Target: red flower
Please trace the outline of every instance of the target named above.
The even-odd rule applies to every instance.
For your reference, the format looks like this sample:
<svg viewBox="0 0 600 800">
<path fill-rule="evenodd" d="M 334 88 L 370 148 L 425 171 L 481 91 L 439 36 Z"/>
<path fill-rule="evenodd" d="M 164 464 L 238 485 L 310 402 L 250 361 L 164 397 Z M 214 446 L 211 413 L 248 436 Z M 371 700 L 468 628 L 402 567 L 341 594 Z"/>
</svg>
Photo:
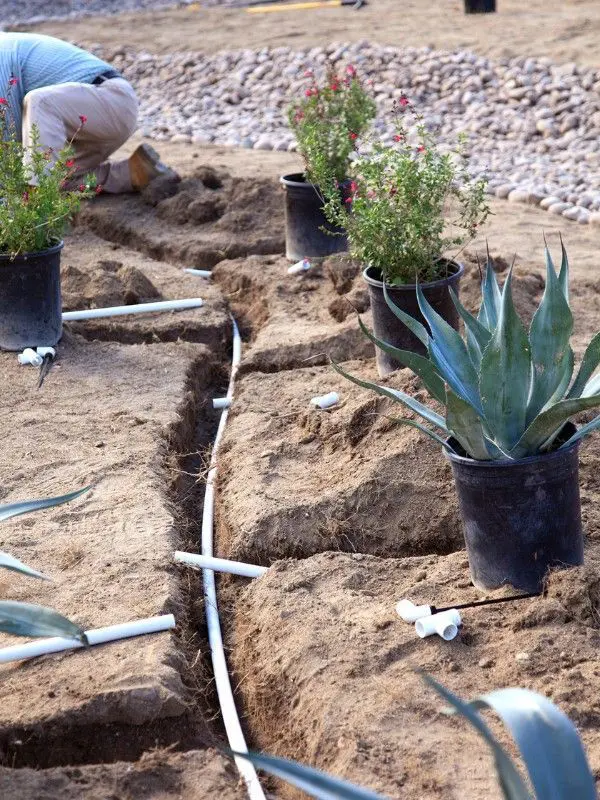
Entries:
<svg viewBox="0 0 600 800">
<path fill-rule="evenodd" d="M 425 152 L 426 149 L 424 145 L 421 145 L 417 147 L 417 153 L 421 153 Z"/>
<path fill-rule="evenodd" d="M 352 197 L 348 197 L 345 199 L 345 203 L 348 204 L 352 203 L 353 202 L 353 198 Z"/>
<path fill-rule="evenodd" d="M 353 132 L 349 132 L 349 138 L 354 141 L 355 140 L 359 137 L 358 136 L 357 134 Z"/>
<path fill-rule="evenodd" d="M 12 76 L 9 80 L 9 86 L 13 86 L 17 84 L 18 83 L 18 79 L 16 77 Z"/>
<path fill-rule="evenodd" d="M 81 184 L 80 186 L 79 184 L 78 190 L 83 193 L 84 192 L 88 189 L 87 188 L 85 184 Z"/>
<path fill-rule="evenodd" d="M 356 70 L 354 66 L 350 64 L 346 68 L 346 72 L 349 76 L 354 77 L 356 76 Z"/>
<path fill-rule="evenodd" d="M 74 160 L 70 159 L 65 162 L 65 166 L 68 168 L 70 168 L 74 167 L 75 163 Z"/>
<path fill-rule="evenodd" d="M 6 98 L 2 97 L 0 97 L 0 105 L 8 106 L 8 101 Z"/>
<path fill-rule="evenodd" d="M 101 186 L 100 184 L 95 187 L 95 192 L 96 194 L 100 194 L 103 190 L 102 184 Z"/>
<path fill-rule="evenodd" d="M 350 193 L 351 191 L 354 195 L 357 192 L 358 188 L 358 186 L 356 182 L 355 181 L 351 181 L 349 185 Z"/>
<path fill-rule="evenodd" d="M 80 115 L 79 118 L 81 125 L 84 125 L 87 121 L 87 116 L 85 115 Z"/>
<path fill-rule="evenodd" d="M 304 77 L 306 78 L 310 78 L 314 76 L 314 74 L 312 70 L 308 69 L 304 72 Z"/>
<path fill-rule="evenodd" d="M 401 142 L 404 140 L 404 136 L 400 134 L 396 134 L 395 136 L 394 134 L 393 140 L 396 142 Z"/>
<path fill-rule="evenodd" d="M 339 88 L 339 84 L 338 82 L 334 82 L 330 87 L 332 91 L 337 91 Z"/>
<path fill-rule="evenodd" d="M 407 97 L 405 96 L 401 96 L 398 102 L 401 107 L 406 107 L 409 105 L 409 101 Z"/>
</svg>

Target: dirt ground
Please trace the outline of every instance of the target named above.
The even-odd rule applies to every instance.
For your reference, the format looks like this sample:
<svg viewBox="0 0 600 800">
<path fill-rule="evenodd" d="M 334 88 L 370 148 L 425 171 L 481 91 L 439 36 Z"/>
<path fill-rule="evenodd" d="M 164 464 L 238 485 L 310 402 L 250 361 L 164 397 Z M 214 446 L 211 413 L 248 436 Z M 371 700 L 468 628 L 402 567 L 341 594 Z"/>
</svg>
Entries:
<svg viewBox="0 0 600 800">
<path fill-rule="evenodd" d="M 592 65 L 599 64 L 600 8 L 595 0 L 533 0 L 525 4 L 520 0 L 498 0 L 498 13 L 481 16 L 464 14 L 462 0 L 372 0 L 358 12 L 348 7 L 278 12 L 251 16 L 242 9 L 202 8 L 197 6 L 111 18 L 109 25 L 95 17 L 69 22 L 52 21 L 35 27 L 39 31 L 84 43 L 106 44 L 110 53 L 127 46 L 156 53 L 200 49 L 207 52 L 229 49 L 287 45 L 301 48 L 337 42 L 367 39 L 396 46 L 430 46 L 441 49 L 467 48 L 479 53 L 496 57 L 518 55 L 549 56 L 558 61 L 575 61 Z"/>
<path fill-rule="evenodd" d="M 48 603 L 90 627 L 167 612 L 177 614 L 176 632 L 0 668 L 0 796 L 24 800 L 63 798 L 102 800 L 167 800 L 246 796 L 229 761 L 212 749 L 223 740 L 206 654 L 201 587 L 197 574 L 170 565 L 172 549 L 196 547 L 208 446 L 216 424 L 209 400 L 224 387 L 231 336 L 228 309 L 239 318 L 245 338 L 244 358 L 222 453 L 217 503 L 218 553 L 275 566 L 258 582 L 219 580 L 228 651 L 250 745 L 301 760 L 405 800 L 480 800 L 499 797 L 487 751 L 462 723 L 439 715 L 440 702 L 412 671 L 420 666 L 465 698 L 509 684 L 533 688 L 550 697 L 577 722 L 595 774 L 600 775 L 599 719 L 600 436 L 584 443 L 581 453 L 581 488 L 587 567 L 552 577 L 546 598 L 464 613 L 464 628 L 455 642 L 421 641 L 394 614 L 396 600 L 462 602 L 482 596 L 470 584 L 450 472 L 438 448 L 409 429 L 396 428 L 385 417 L 390 405 L 334 375 L 323 356 L 328 351 L 358 375 L 375 377 L 371 346 L 359 335 L 346 299 L 369 315 L 357 266 L 334 259 L 302 277 L 287 277 L 278 176 L 300 165 L 293 154 L 169 144 L 160 150 L 185 180 L 145 198 L 102 198 L 86 209 L 66 244 L 63 263 L 64 305 L 70 309 L 197 295 L 206 301 L 199 311 L 71 324 L 60 346 L 58 362 L 38 393 L 33 369 L 17 367 L 14 354 L 0 354 L 7 423 L 0 444 L 1 500 L 48 495 L 97 481 L 94 491 L 73 504 L 3 524 L 1 547 L 55 577 L 51 585 L 2 574 L 2 596 Z M 40 29 L 79 41 L 145 48 L 153 52 L 314 43 L 365 38 L 398 44 L 468 47 L 495 56 L 520 53 L 599 64 L 600 9 L 594 1 L 500 0 L 496 16 L 465 18 L 458 0 L 373 0 L 360 12 L 338 9 L 248 17 L 242 10 L 177 9 L 110 19 L 46 23 Z M 577 355 L 600 326 L 597 228 L 576 225 L 531 207 L 492 201 L 493 217 L 471 249 L 461 297 L 473 309 L 478 283 L 472 252 L 484 253 L 487 238 L 500 270 L 517 254 L 516 307 L 528 318 L 543 289 L 543 233 L 557 254 L 560 231 L 570 254 Z M 332 388 L 341 393 L 341 405 L 325 413 L 309 409 L 309 399 Z M 265 214 L 247 218 L 238 187 L 264 202 Z M 212 282 L 186 275 L 182 266 L 215 266 Z M 413 379 L 397 372 L 389 384 L 420 391 Z M 222 177 L 223 186 L 211 188 L 208 167 Z M 276 786 L 274 797 L 292 797 L 291 790 Z"/>
</svg>

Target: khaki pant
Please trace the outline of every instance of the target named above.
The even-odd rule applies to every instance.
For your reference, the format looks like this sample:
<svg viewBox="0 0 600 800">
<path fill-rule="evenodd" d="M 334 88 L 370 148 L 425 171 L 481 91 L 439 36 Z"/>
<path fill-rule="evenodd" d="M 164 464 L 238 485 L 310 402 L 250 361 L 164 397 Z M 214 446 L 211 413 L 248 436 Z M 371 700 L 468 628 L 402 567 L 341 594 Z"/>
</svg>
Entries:
<svg viewBox="0 0 600 800">
<path fill-rule="evenodd" d="M 126 142 L 136 129 L 137 121 L 138 103 L 134 90 L 127 81 L 121 78 L 112 78 L 98 85 L 71 82 L 39 88 L 31 91 L 24 97 L 22 140 L 26 148 L 31 146 L 33 124 L 37 126 L 41 144 L 57 155 L 72 138 L 80 125 L 80 115 L 88 118 L 73 142 L 74 156 L 76 172 L 73 181 L 77 184 L 85 174 L 93 173 L 105 192 L 114 193 L 132 191 L 128 161 L 109 162 L 107 158 Z"/>
</svg>

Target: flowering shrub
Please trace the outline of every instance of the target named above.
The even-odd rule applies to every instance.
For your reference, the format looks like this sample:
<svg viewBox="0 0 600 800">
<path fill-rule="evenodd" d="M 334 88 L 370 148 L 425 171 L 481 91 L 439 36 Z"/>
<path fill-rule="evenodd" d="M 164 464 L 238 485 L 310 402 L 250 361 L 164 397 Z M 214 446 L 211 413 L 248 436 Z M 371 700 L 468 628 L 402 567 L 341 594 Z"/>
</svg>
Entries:
<svg viewBox="0 0 600 800">
<path fill-rule="evenodd" d="M 350 185 L 350 196 L 340 197 L 336 174 L 320 162 L 315 170 L 315 177 L 326 200 L 324 210 L 329 221 L 347 230 L 351 255 L 362 263 L 379 269 L 386 284 L 395 285 L 431 281 L 445 276 L 447 262 L 443 256 L 449 249 L 462 247 L 472 238 L 489 213 L 485 198 L 485 180 L 469 180 L 464 149 L 464 140 L 460 138 L 454 151 L 443 153 L 407 98 L 403 96 L 396 105 L 397 131 L 391 143 L 374 142 L 357 149 L 353 167 L 354 179 Z M 413 130 L 408 130 L 407 115 L 413 117 Z"/>
<path fill-rule="evenodd" d="M 322 174 L 332 175 L 338 182 L 347 180 L 350 156 L 355 147 L 355 141 L 367 128 L 376 113 L 375 103 L 365 91 L 354 67 L 349 65 L 341 77 L 331 66 L 327 70 L 325 82 L 322 86 L 318 85 L 311 70 L 304 73 L 310 82 L 303 99 L 289 108 L 288 115 L 289 123 L 297 139 L 299 152 L 305 163 L 305 174 L 310 182 L 317 183 L 316 176 Z"/>
<path fill-rule="evenodd" d="M 19 140 L 14 129 L 10 112 L 10 87 L 16 83 L 17 78 L 10 78 L 7 97 L 0 97 L 0 253 L 13 255 L 42 251 L 60 242 L 66 226 L 78 209 L 82 198 L 87 197 L 100 190 L 93 178 L 85 178 L 74 191 L 65 190 L 75 173 L 72 142 L 86 122 L 86 117 L 80 116 L 80 125 L 71 141 L 54 159 L 54 154 L 41 146 L 38 131 L 34 125 L 31 148 L 26 148 Z"/>
</svg>

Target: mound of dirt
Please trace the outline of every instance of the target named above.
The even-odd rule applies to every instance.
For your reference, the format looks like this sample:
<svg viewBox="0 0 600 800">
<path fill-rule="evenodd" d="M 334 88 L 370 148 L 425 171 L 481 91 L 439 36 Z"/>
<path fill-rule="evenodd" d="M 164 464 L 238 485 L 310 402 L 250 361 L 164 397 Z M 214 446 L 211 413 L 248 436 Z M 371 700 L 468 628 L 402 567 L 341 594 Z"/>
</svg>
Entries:
<svg viewBox="0 0 600 800">
<path fill-rule="evenodd" d="M 284 215 L 281 188 L 275 180 L 264 179 L 234 178 L 227 172 L 201 165 L 190 175 L 179 181 L 168 179 L 154 181 L 141 195 L 102 196 L 84 207 L 76 224 L 111 241 L 130 246 L 156 259 L 175 261 L 190 267 L 209 269 L 223 259 L 284 252 Z"/>
<path fill-rule="evenodd" d="M 241 376 L 221 451 L 218 525 L 220 553 L 230 558 L 266 564 L 283 557 L 306 557 L 317 552 L 335 549 L 391 556 L 452 552 L 463 545 L 452 475 L 440 448 L 415 429 L 397 425 L 385 415 L 406 416 L 402 408 L 347 381 L 328 366 L 290 370 L 267 375 L 254 372 Z M 426 400 L 416 378 L 404 369 L 387 378 L 388 384 Z M 331 391 L 339 392 L 341 403 L 327 412 L 310 408 L 310 398 Z M 373 362 L 346 362 L 346 370 L 369 380 L 378 380 Z"/>
<path fill-rule="evenodd" d="M 220 292 L 207 281 L 183 272 L 180 268 L 165 262 L 156 261 L 126 247 L 109 243 L 91 233 L 77 231 L 67 239 L 64 251 L 62 275 L 63 303 L 64 310 L 125 305 L 162 299 L 180 299 L 200 297 L 205 301 L 203 307 L 187 310 L 114 317 L 69 323 L 72 329 L 87 338 L 132 343 L 187 340 L 208 345 L 217 356 L 224 354 L 231 338 L 231 325 L 225 303 Z"/>
<path fill-rule="evenodd" d="M 366 311 L 369 305 L 368 296 L 362 284 L 359 267 L 344 256 L 335 256 L 315 265 L 307 272 L 292 276 L 287 274 L 288 264 L 284 257 L 254 256 L 248 258 L 223 261 L 213 269 L 213 278 L 225 294 L 245 336 L 251 339 L 251 347 L 245 353 L 241 371 L 273 372 L 313 364 L 327 364 L 329 356 L 339 361 L 373 356 L 374 346 L 360 332 L 353 307 L 360 312 Z"/>
<path fill-rule="evenodd" d="M 414 670 L 422 669 L 468 700 L 501 686 L 519 686 L 540 692 L 555 701 L 578 725 L 594 773 L 600 766 L 600 743 L 597 732 L 600 721 L 600 675 L 596 664 L 600 633 L 577 620 L 547 618 L 525 628 L 516 623 L 526 611 L 541 608 L 551 600 L 532 599 L 462 611 L 464 625 L 455 641 L 445 642 L 436 636 L 418 640 L 413 627 L 400 620 L 393 609 L 400 598 L 442 605 L 478 600 L 478 592 L 471 586 L 465 553 L 394 560 L 327 552 L 305 560 L 281 562 L 273 566 L 264 577 L 251 582 L 235 599 L 234 632 L 228 640 L 254 747 L 286 757 L 294 758 L 390 796 L 416 800 L 500 800 L 488 746 L 464 722 L 438 713 L 444 702 L 426 686 Z M 575 570 L 558 574 L 563 587 L 580 580 Z M 300 798 L 300 794 L 281 785 L 276 793 L 281 798 Z M 486 718 L 508 746 L 508 738 L 489 713 Z M 598 549 L 587 557 L 597 565 Z"/>
</svg>

